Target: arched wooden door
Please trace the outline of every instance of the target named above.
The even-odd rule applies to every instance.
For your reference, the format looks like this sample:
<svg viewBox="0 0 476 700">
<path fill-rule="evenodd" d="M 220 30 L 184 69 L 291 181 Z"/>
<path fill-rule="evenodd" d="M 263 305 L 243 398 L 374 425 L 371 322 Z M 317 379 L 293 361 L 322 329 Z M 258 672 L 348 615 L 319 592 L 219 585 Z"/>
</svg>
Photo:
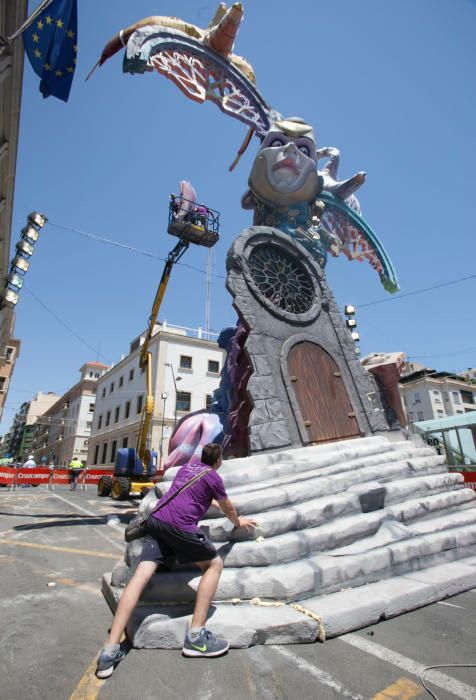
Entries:
<svg viewBox="0 0 476 700">
<path fill-rule="evenodd" d="M 288 371 L 303 420 L 308 432 L 309 440 L 316 443 L 361 436 L 356 418 L 345 388 L 342 377 L 337 365 L 330 355 L 320 346 L 312 342 L 304 341 L 293 346 L 288 356 Z"/>
</svg>

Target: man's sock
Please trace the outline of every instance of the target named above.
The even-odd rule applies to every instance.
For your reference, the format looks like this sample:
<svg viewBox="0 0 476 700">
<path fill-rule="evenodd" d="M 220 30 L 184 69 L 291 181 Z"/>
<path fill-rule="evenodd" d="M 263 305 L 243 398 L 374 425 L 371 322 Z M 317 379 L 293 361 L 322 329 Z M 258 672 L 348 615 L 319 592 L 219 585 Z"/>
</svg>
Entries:
<svg viewBox="0 0 476 700">
<path fill-rule="evenodd" d="M 104 649 L 105 653 L 109 656 L 113 656 L 118 652 L 120 648 L 120 644 L 115 643 L 117 644 L 106 644 L 104 645 Z"/>
<path fill-rule="evenodd" d="M 196 638 L 201 634 L 203 627 L 199 627 L 197 628 L 191 627 L 189 631 L 189 635 L 191 639 L 195 639 Z"/>
</svg>

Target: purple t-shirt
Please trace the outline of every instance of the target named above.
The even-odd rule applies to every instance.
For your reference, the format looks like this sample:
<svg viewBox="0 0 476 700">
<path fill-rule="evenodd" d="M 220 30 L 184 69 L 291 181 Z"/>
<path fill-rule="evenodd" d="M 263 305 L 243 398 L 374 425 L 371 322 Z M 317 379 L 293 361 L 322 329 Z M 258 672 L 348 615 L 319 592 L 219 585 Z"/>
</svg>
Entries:
<svg viewBox="0 0 476 700">
<path fill-rule="evenodd" d="M 167 499 L 187 482 L 210 467 L 198 461 L 189 463 L 179 469 L 167 494 L 161 498 L 152 514 L 157 519 L 183 531 L 198 532 L 198 523 L 209 508 L 213 499 L 220 500 L 227 497 L 223 482 L 217 471 L 213 469 L 177 496 L 168 504 L 157 510 L 161 503 Z"/>
</svg>

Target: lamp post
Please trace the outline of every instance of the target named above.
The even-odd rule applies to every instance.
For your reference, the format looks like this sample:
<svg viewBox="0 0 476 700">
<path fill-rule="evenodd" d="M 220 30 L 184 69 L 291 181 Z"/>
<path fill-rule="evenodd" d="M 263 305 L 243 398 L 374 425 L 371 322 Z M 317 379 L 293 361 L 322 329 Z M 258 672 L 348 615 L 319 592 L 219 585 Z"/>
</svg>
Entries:
<svg viewBox="0 0 476 700">
<path fill-rule="evenodd" d="M 176 378 L 174 371 L 173 366 L 171 363 L 165 363 L 165 366 L 167 366 L 171 368 L 175 392 L 175 401 L 174 422 L 174 428 L 175 428 L 177 420 L 177 386 L 176 382 L 181 380 L 182 378 L 179 374 Z"/>
<path fill-rule="evenodd" d="M 346 318 L 346 324 L 350 331 L 352 339 L 356 343 L 355 348 L 356 355 L 360 355 L 360 348 L 357 344 L 360 339 L 360 335 L 356 328 L 357 326 L 355 318 L 355 307 L 352 305 L 346 305 L 344 311 Z"/>
<path fill-rule="evenodd" d="M 163 401 L 163 405 L 162 424 L 161 437 L 159 450 L 160 454 L 160 466 L 162 465 L 163 449 L 164 430 L 165 420 L 165 407 L 167 396 L 168 396 L 166 392 L 162 392 L 161 397 Z"/>
</svg>

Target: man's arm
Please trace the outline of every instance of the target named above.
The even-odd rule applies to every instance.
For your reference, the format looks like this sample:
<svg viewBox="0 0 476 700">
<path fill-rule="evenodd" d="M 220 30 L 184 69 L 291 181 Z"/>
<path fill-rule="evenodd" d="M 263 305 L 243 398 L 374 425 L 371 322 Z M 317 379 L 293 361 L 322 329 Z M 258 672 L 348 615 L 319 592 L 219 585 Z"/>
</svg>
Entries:
<svg viewBox="0 0 476 700">
<path fill-rule="evenodd" d="M 228 519 L 232 522 L 235 527 L 244 527 L 248 530 L 255 527 L 257 523 L 254 519 L 241 516 L 238 516 L 236 509 L 230 499 L 228 497 L 217 501 L 220 509 Z"/>
</svg>

